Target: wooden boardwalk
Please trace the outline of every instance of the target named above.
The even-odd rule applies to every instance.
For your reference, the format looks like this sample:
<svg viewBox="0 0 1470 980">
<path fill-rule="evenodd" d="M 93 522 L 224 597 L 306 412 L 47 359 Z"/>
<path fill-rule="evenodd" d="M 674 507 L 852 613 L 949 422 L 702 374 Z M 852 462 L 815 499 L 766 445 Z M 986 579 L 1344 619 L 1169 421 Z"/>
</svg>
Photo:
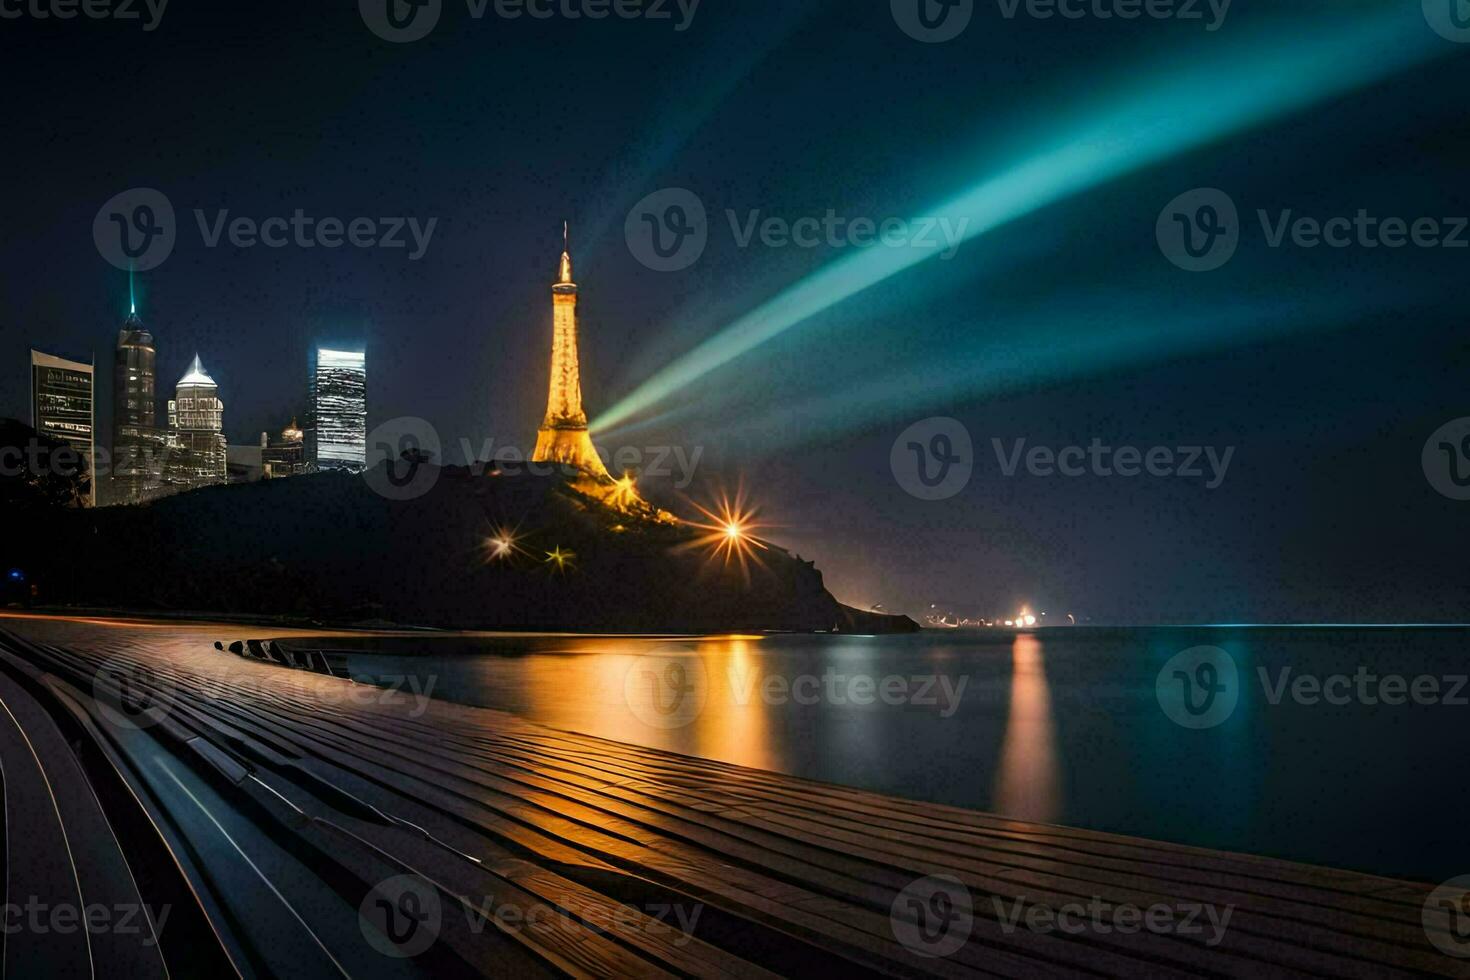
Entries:
<svg viewBox="0 0 1470 980">
<path fill-rule="evenodd" d="M 111 901 L 195 903 L 158 928 L 156 945 L 110 936 L 41 937 L 70 976 L 109 975 L 95 964 L 133 956 L 127 975 L 161 975 L 160 954 L 177 977 L 180 963 L 218 962 L 244 976 L 603 975 L 769 976 L 835 972 L 905 976 L 1470 976 L 1470 960 L 1448 956 L 1429 942 L 1423 917 L 1430 886 L 1253 857 L 1006 819 L 974 811 L 909 801 L 545 728 L 506 714 L 356 686 L 347 681 L 239 659 L 178 637 L 245 638 L 242 628 L 144 628 L 0 618 L 0 762 L 4 769 L 7 841 L 29 837 L 35 859 L 7 863 L 7 894 L 55 894 L 57 903 L 106 893 Z M 1170 910 L 1173 926 L 1129 930 L 1131 910 Z M 34 937 L 9 938 L 6 967 L 35 962 Z M 169 854 L 169 868 L 128 869 L 119 858 Z M 37 803 L 47 778 L 57 805 Z"/>
</svg>

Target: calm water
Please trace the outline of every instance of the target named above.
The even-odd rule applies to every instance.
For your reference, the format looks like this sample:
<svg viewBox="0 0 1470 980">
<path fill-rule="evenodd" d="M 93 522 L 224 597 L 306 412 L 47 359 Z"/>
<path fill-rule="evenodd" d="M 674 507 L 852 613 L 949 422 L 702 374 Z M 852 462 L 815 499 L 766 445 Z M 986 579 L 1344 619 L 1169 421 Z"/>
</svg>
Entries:
<svg viewBox="0 0 1470 980">
<path fill-rule="evenodd" d="M 393 653 L 353 657 L 353 673 L 363 680 L 410 672 L 438 697 L 507 710 L 547 724 L 629 742 L 893 794 L 1046 821 L 1434 881 L 1470 872 L 1470 785 L 1466 765 L 1470 687 L 1454 690 L 1470 668 L 1469 631 L 1453 629 L 1227 629 L 1065 630 L 1018 636 L 963 632 L 875 638 L 806 636 L 641 639 L 538 636 L 394 641 Z M 1174 723 L 1161 705 L 1155 682 L 1171 657 L 1201 643 L 1224 649 L 1238 670 L 1236 707 L 1215 727 L 1192 729 Z M 1346 704 L 1300 703 L 1289 693 L 1271 703 L 1282 677 L 1356 675 L 1435 676 L 1441 702 L 1453 692 L 1459 704 L 1367 704 L 1358 691 L 1395 696 L 1393 682 L 1338 682 L 1328 688 Z M 1192 678 L 1215 685 L 1214 677 L 1186 664 Z M 1227 695 L 1222 698 L 1203 721 L 1220 717 Z M 1421 680 L 1420 699 L 1435 698 Z"/>
</svg>

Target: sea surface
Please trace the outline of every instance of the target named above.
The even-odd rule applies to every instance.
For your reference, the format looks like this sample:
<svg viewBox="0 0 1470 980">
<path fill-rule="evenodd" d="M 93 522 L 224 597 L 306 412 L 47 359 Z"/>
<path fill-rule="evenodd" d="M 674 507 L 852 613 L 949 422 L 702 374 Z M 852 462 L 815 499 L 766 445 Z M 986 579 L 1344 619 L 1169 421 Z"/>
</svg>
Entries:
<svg viewBox="0 0 1470 980">
<path fill-rule="evenodd" d="M 549 725 L 633 743 L 887 793 L 1057 823 L 1437 882 L 1470 870 L 1470 630 L 1455 628 L 1212 627 L 929 632 L 903 636 L 753 636 L 637 638 L 526 635 L 383 640 L 350 660 L 357 679 L 426 689 L 436 697 L 505 710 Z"/>
</svg>

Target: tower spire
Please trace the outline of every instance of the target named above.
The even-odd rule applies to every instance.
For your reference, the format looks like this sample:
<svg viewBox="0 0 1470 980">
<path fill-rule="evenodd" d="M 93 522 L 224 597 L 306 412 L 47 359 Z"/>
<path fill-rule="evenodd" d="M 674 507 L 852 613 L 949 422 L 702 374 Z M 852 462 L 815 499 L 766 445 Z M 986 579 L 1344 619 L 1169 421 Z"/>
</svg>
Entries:
<svg viewBox="0 0 1470 980">
<path fill-rule="evenodd" d="M 569 250 L 569 222 L 564 222 L 564 248 L 561 258 L 559 277 L 559 284 L 572 284 L 572 265 Z"/>
<path fill-rule="evenodd" d="M 548 406 L 533 455 L 533 461 L 571 464 L 595 478 L 611 480 L 591 441 L 581 394 L 577 314 L 578 289 L 572 278 L 572 265 L 569 250 L 569 223 L 564 222 L 564 249 L 562 253 L 558 280 L 553 286 L 553 337 Z"/>
</svg>

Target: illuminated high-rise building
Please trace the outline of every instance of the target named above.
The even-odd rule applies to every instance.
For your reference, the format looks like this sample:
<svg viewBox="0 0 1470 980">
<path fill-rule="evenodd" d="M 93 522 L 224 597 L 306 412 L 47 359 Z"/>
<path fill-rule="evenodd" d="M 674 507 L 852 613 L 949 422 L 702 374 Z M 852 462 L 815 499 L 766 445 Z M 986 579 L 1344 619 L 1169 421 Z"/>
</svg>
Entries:
<svg viewBox="0 0 1470 980">
<path fill-rule="evenodd" d="M 120 328 L 114 358 L 113 416 L 111 502 L 123 504 L 139 503 L 157 495 L 161 491 L 167 443 L 167 432 L 157 425 L 155 350 L 153 338 L 140 319 L 133 303 L 129 315 Z"/>
<path fill-rule="evenodd" d="M 30 350 L 32 426 L 39 434 L 68 444 L 84 459 L 90 486 L 82 503 L 86 506 L 97 506 L 97 491 L 95 437 L 95 389 L 94 366 L 57 357 L 34 350 Z"/>
<path fill-rule="evenodd" d="M 365 353 L 318 348 L 310 362 L 308 427 L 305 432 L 305 448 L 307 467 L 316 471 L 337 469 L 357 472 L 365 468 L 367 424 Z"/>
<path fill-rule="evenodd" d="M 218 396 L 218 386 L 204 368 L 197 352 L 190 368 L 177 384 L 175 398 L 168 402 L 168 455 L 164 471 L 165 481 L 172 490 L 184 490 L 227 482 L 227 445 L 223 430 L 223 402 Z"/>
<path fill-rule="evenodd" d="M 572 265 L 564 227 L 564 250 L 561 256 L 558 280 L 553 286 L 553 340 L 548 405 L 533 455 L 533 461 L 569 464 L 595 478 L 612 480 L 591 441 L 581 393 L 577 310 L 578 288 L 572 278 Z"/>
<path fill-rule="evenodd" d="M 282 430 L 278 438 L 271 439 L 266 433 L 261 433 L 261 445 L 263 476 L 268 479 L 299 475 L 306 472 L 304 450 L 304 433 L 293 418 L 289 426 Z"/>
</svg>

